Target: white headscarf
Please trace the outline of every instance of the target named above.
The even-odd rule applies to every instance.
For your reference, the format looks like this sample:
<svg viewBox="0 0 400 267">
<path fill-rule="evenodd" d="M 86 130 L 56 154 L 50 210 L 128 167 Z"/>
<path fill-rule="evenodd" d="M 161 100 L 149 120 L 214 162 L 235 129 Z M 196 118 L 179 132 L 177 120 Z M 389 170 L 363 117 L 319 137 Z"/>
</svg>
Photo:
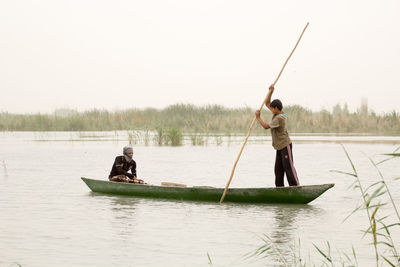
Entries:
<svg viewBox="0 0 400 267">
<path fill-rule="evenodd" d="M 133 148 L 130 146 L 125 146 L 123 149 L 123 154 L 125 158 L 128 161 L 126 162 L 130 162 L 132 160 L 132 156 L 128 155 L 129 152 L 132 152 L 133 154 Z"/>
</svg>

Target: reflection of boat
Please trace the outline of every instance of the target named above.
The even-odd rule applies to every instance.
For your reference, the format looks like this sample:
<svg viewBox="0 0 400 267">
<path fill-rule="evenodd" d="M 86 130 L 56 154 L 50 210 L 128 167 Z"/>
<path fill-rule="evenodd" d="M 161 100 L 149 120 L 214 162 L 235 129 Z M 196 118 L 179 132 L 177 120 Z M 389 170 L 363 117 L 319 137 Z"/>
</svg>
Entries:
<svg viewBox="0 0 400 267">
<path fill-rule="evenodd" d="M 164 198 L 184 200 L 207 201 L 219 202 L 225 188 L 199 187 L 158 186 L 154 185 L 140 184 L 113 182 L 100 180 L 96 180 L 82 177 L 82 179 L 93 192 L 112 194 L 125 195 L 141 197 Z M 305 204 L 310 202 L 335 185 L 333 184 L 323 184 L 321 185 L 314 185 L 272 188 L 229 188 L 224 201 L 225 202 L 269 203 L 298 203 Z"/>
</svg>

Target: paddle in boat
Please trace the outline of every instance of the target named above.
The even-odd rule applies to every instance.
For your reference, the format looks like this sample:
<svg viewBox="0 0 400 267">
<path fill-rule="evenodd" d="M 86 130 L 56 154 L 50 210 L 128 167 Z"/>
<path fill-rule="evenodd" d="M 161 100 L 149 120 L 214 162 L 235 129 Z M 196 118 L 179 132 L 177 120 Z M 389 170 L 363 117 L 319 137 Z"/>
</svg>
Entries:
<svg viewBox="0 0 400 267">
<path fill-rule="evenodd" d="M 216 188 L 205 186 L 201 186 L 187 187 L 183 185 L 171 183 L 167 183 L 163 186 L 143 184 L 139 184 L 115 182 L 103 180 L 99 180 L 81 177 L 81 178 L 92 191 L 98 193 L 133 196 L 140 197 L 158 198 L 182 200 L 203 201 L 219 202 L 225 188 Z M 256 203 L 291 203 L 306 204 L 312 201 L 329 189 L 335 184 L 323 184 L 319 185 L 311 185 L 283 187 L 259 188 L 229 188 L 224 201 L 229 202 Z"/>
</svg>

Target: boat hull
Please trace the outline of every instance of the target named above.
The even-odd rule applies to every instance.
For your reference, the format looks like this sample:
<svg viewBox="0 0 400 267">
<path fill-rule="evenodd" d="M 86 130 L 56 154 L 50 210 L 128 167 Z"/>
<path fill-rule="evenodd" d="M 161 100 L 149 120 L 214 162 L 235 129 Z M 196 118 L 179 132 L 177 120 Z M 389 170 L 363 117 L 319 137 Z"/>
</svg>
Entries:
<svg viewBox="0 0 400 267">
<path fill-rule="evenodd" d="M 182 200 L 204 201 L 219 202 L 224 190 L 223 188 L 186 187 L 162 186 L 113 182 L 108 181 L 91 179 L 82 177 L 82 179 L 93 192 L 109 194 L 123 195 L 141 197 L 160 198 Z M 324 184 L 320 185 L 314 185 L 272 188 L 229 188 L 223 202 L 263 203 L 292 203 L 305 204 L 310 202 L 318 197 L 327 190 L 334 186 L 334 184 Z"/>
</svg>

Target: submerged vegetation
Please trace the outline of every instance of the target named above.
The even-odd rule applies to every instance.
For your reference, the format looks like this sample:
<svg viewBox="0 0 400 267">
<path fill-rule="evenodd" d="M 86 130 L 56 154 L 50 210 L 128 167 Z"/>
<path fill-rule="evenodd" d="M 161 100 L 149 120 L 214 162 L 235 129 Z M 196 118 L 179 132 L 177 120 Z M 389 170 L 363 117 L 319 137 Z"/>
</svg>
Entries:
<svg viewBox="0 0 400 267">
<path fill-rule="evenodd" d="M 148 108 L 144 109 L 130 109 L 118 111 L 94 110 L 79 112 L 68 109 L 60 109 L 51 114 L 13 114 L 5 112 L 0 113 L 0 131 L 104 131 L 125 130 L 130 131 L 137 130 L 158 132 L 158 143 L 172 143 L 177 132 L 192 133 L 217 133 L 226 135 L 246 133 L 253 118 L 255 110 L 248 107 L 242 108 L 227 108 L 219 105 L 197 106 L 186 104 L 177 104 L 161 109 Z M 361 108 L 356 112 L 349 112 L 346 105 L 342 106 L 336 105 L 331 112 L 326 110 L 314 112 L 298 105 L 284 107 L 284 111 L 288 116 L 288 130 L 292 133 L 356 133 L 386 135 L 400 135 L 400 113 L 394 112 L 379 115 Z M 252 132 L 257 134 L 266 133 L 261 126 L 257 125 Z M 262 116 L 267 120 L 271 117 L 271 113 L 264 110 Z M 201 138 L 193 137 L 193 143 L 202 142 Z"/>
</svg>

